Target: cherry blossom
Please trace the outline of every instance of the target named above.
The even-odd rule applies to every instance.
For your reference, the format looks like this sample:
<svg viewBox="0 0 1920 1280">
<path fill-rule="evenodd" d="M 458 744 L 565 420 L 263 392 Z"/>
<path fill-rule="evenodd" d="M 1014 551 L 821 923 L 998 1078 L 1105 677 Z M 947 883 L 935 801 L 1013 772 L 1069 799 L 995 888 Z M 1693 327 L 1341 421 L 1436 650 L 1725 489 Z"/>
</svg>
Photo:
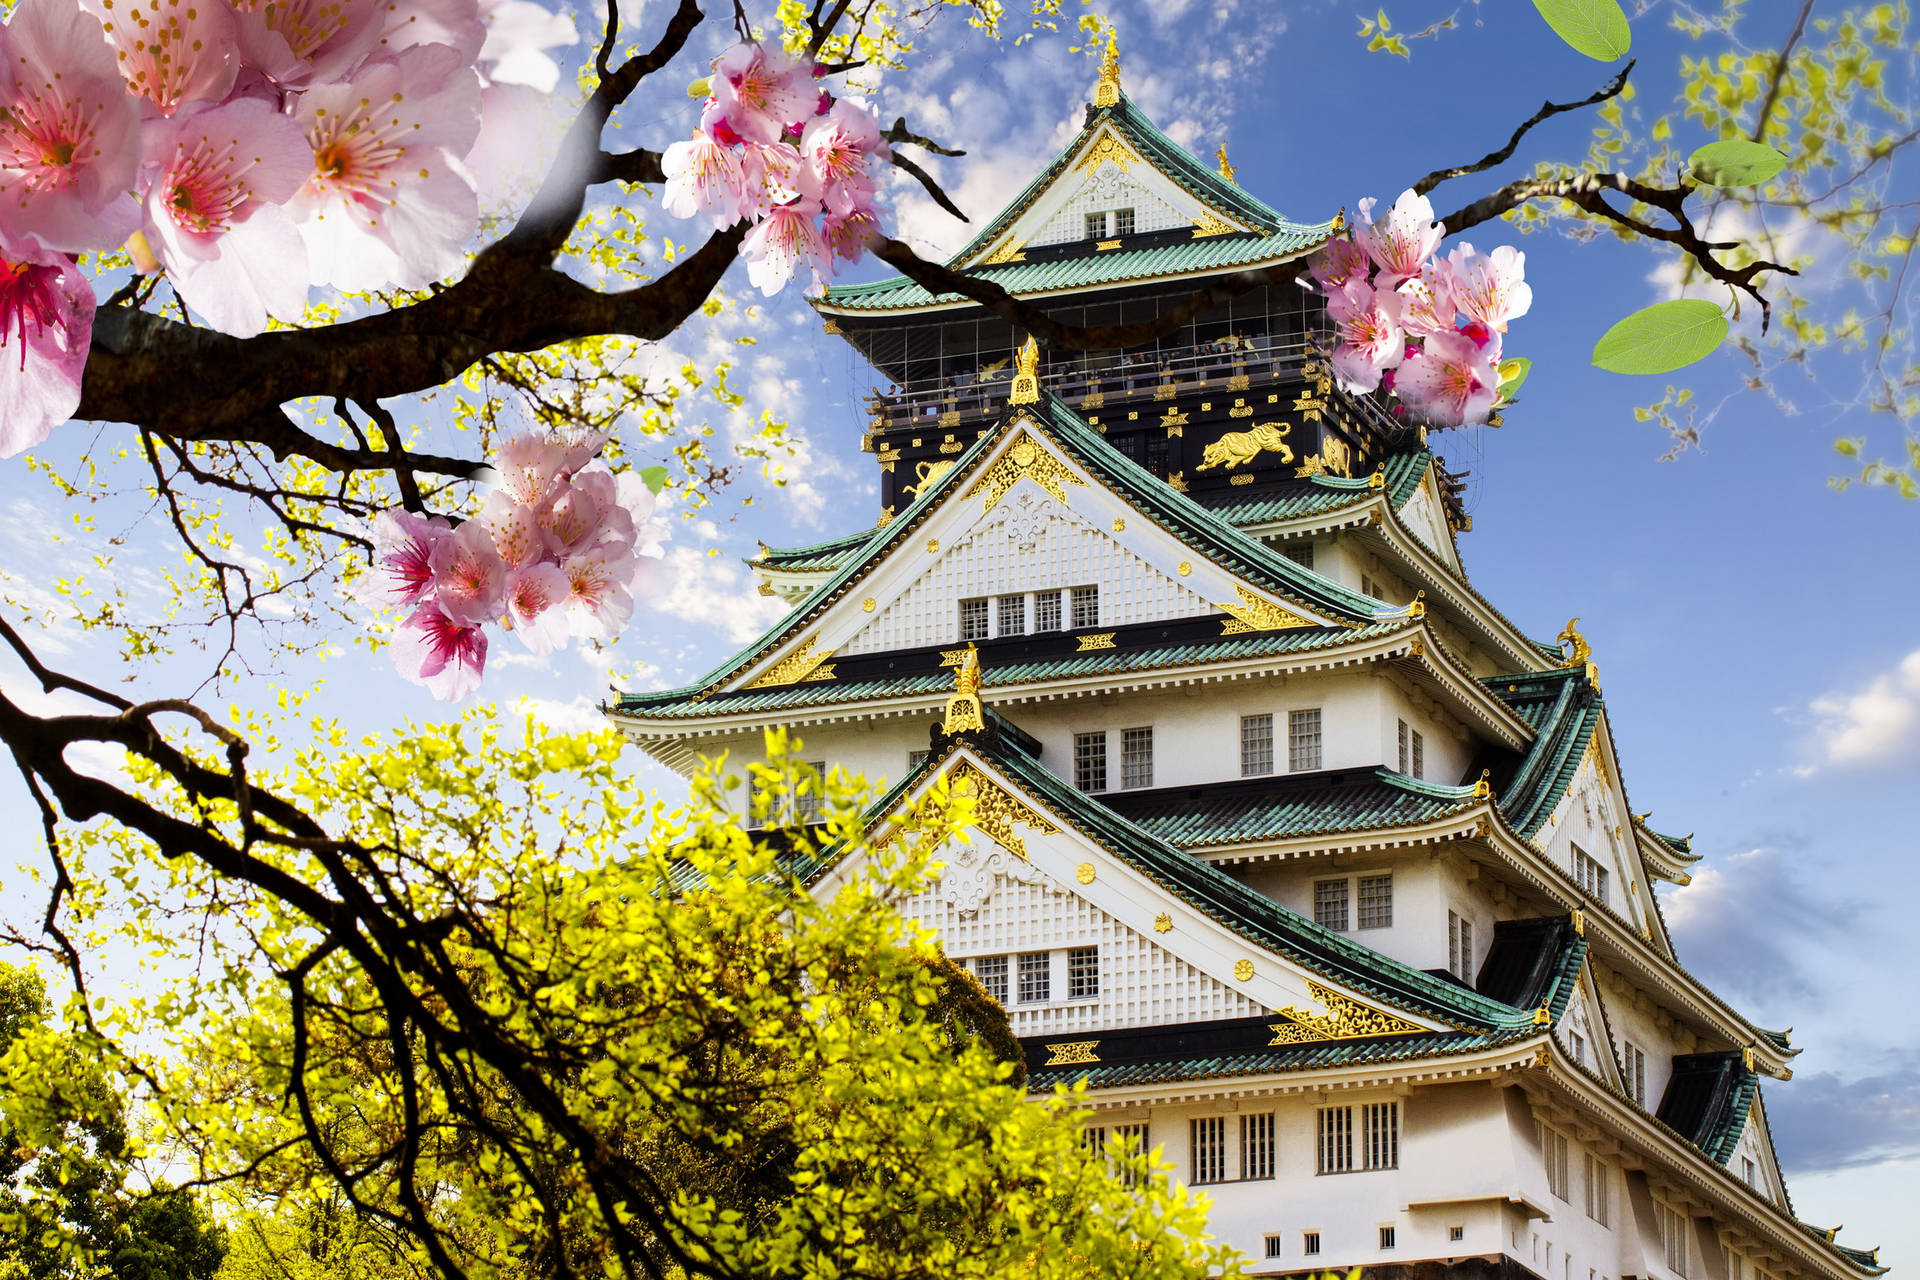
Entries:
<svg viewBox="0 0 1920 1280">
<path fill-rule="evenodd" d="M 299 190 L 314 162 L 298 124 L 260 99 L 238 98 L 211 109 L 181 113 L 165 125 L 148 129 L 144 231 L 183 302 L 219 330 L 245 338 L 263 331 L 268 315 L 289 323 L 301 319 L 309 286 L 305 247 L 284 205 Z"/>
<path fill-rule="evenodd" d="M 429 557 L 436 587 L 435 602 L 450 618 L 477 627 L 499 616 L 507 568 L 483 523 L 468 520 L 452 536 L 436 544 Z"/>
<path fill-rule="evenodd" d="M 1424 264 L 1418 275 L 1401 283 L 1396 291 L 1403 300 L 1403 323 L 1410 334 L 1419 335 L 1452 331 L 1457 308 L 1454 281 L 1450 264 L 1444 259 L 1434 259 Z"/>
<path fill-rule="evenodd" d="M 1370 261 L 1365 251 L 1353 239 L 1343 236 L 1335 236 L 1309 264 L 1309 275 L 1325 292 L 1329 292 L 1354 279 L 1364 282 L 1368 276 Z"/>
<path fill-rule="evenodd" d="M 458 622 L 431 604 L 416 610 L 396 632 L 391 645 L 400 675 L 413 682 L 425 685 L 440 701 L 459 701 L 477 688 L 484 670 L 489 640 L 481 626 Z"/>
<path fill-rule="evenodd" d="M 436 580 L 432 565 L 433 552 L 438 545 L 452 536 L 452 528 L 443 517 L 423 517 L 398 508 L 380 513 L 373 522 L 372 531 L 376 569 L 369 593 L 372 603 L 393 607 L 419 605 L 433 594 Z"/>
<path fill-rule="evenodd" d="M 830 214 L 843 217 L 870 210 L 874 194 L 874 181 L 867 171 L 870 157 L 891 154 L 882 138 L 879 122 L 866 106 L 844 98 L 833 103 L 832 108 L 807 123 L 798 143 L 800 152 L 819 180 L 823 204 Z"/>
<path fill-rule="evenodd" d="M 1410 190 L 1403 192 L 1382 221 L 1376 223 L 1372 216 L 1376 202 L 1371 196 L 1358 202 L 1358 220 L 1353 239 L 1375 263 L 1388 287 L 1419 274 L 1423 264 L 1434 252 L 1444 234 L 1444 228 L 1434 221 L 1433 208 L 1427 198 Z"/>
<path fill-rule="evenodd" d="M 534 507 L 545 499 L 555 478 L 569 460 L 569 451 L 565 445 L 541 435 L 527 434 L 510 438 L 501 447 L 494 471 L 501 489 L 517 501 Z"/>
<path fill-rule="evenodd" d="M 1362 282 L 1351 280 L 1329 295 L 1327 310 L 1338 329 L 1340 341 L 1329 362 L 1345 390 L 1364 394 L 1379 386 L 1383 372 L 1401 362 L 1405 349 L 1405 336 L 1401 325 L 1402 299 L 1391 290 L 1377 290 Z"/>
<path fill-rule="evenodd" d="M 1465 334 L 1433 334 L 1422 341 L 1420 350 L 1410 355 L 1396 370 L 1393 391 L 1434 426 L 1450 427 L 1485 421 L 1495 402 L 1498 377 L 1491 361 L 1478 343 Z"/>
<path fill-rule="evenodd" d="M 632 553 L 617 546 L 600 546 L 582 555 L 567 558 L 562 565 L 569 591 L 566 603 L 570 629 L 575 636 L 591 639 L 609 639 L 623 630 L 633 613 L 634 601 L 629 589 L 635 562 Z"/>
<path fill-rule="evenodd" d="M 1470 243 L 1461 243 L 1452 250 L 1448 257 L 1458 307 L 1461 312 L 1500 333 L 1505 333 L 1509 321 L 1525 315 L 1530 308 L 1532 297 L 1531 287 L 1523 281 L 1525 255 L 1511 246 L 1501 245 L 1485 254 L 1479 253 Z"/>
<path fill-rule="evenodd" d="M 544 655 L 564 646 L 569 636 L 569 617 L 566 607 L 570 597 L 569 578 L 558 565 L 543 561 L 518 568 L 507 578 L 506 600 L 511 626 L 532 653 Z"/>
<path fill-rule="evenodd" d="M 744 141 L 774 144 L 784 138 L 789 125 L 814 115 L 819 95 L 808 67 L 794 65 L 757 43 L 736 44 L 714 61 L 713 97 L 732 130 Z"/>
<path fill-rule="evenodd" d="M 488 496 L 479 513 L 478 521 L 486 530 L 501 558 L 509 568 L 518 568 L 533 562 L 545 553 L 545 544 L 534 508 L 517 501 L 505 491 L 496 491 Z"/>
<path fill-rule="evenodd" d="M 728 227 L 740 218 L 744 195 L 744 181 L 741 158 L 735 148 L 723 146 L 697 128 L 689 141 L 672 143 L 662 155 L 662 166 L 667 178 L 662 194 L 662 206 L 675 217 L 705 217 L 719 230 Z"/>
<path fill-rule="evenodd" d="M 822 291 L 829 266 L 827 251 L 814 219 L 819 207 L 812 200 L 801 200 L 776 208 L 751 230 L 742 244 L 741 253 L 748 260 L 748 279 L 767 296 L 776 293 L 803 268 L 811 275 L 810 295 Z"/>
<path fill-rule="evenodd" d="M 186 103 L 222 101 L 233 86 L 238 68 L 235 16 L 227 0 L 81 0 L 81 6 L 99 19 L 116 54 L 120 73 L 130 93 L 145 99 L 162 117 L 170 117 Z"/>
<path fill-rule="evenodd" d="M 0 83 L 0 221 L 14 234 L 32 234 L 51 250 L 81 252 L 120 244 L 138 223 L 135 207 L 126 197 L 139 163 L 139 109 L 125 87 L 99 20 L 66 0 L 21 0 L 0 38 L 0 62 L 8 69 Z"/>
<path fill-rule="evenodd" d="M 375 49 L 382 33 L 387 0 L 232 0 L 240 49 L 246 64 L 284 88 L 299 88 L 336 81 L 351 74 Z"/>
<path fill-rule="evenodd" d="M 787 144 L 760 144 L 751 142 L 743 145 L 741 152 L 742 183 L 739 210 L 741 216 L 757 222 L 767 219 L 775 210 L 804 198 L 818 198 L 819 180 L 797 151 Z"/>
<path fill-rule="evenodd" d="M 47 250 L 32 236 L 9 237 L 0 230 L 0 457 L 11 457 L 42 442 L 77 410 L 96 303 L 91 285 L 69 256 Z"/>
</svg>

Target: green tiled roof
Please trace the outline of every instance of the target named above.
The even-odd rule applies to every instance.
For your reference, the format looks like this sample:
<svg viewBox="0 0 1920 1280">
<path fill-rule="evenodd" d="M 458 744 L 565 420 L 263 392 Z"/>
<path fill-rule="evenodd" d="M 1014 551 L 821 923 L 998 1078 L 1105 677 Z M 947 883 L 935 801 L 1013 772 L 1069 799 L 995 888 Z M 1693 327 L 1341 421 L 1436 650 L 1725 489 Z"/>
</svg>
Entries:
<svg viewBox="0 0 1920 1280">
<path fill-rule="evenodd" d="M 993 243 L 1062 173 L 1093 131 L 1108 120 L 1148 162 L 1203 203 L 1259 231 L 1206 237 L 1158 247 L 1090 253 L 1040 262 L 1013 262 L 978 268 L 972 273 L 1020 295 L 1198 272 L 1225 270 L 1291 256 L 1320 245 L 1332 232 L 1332 223 L 1295 224 L 1196 159 L 1161 132 L 1122 94 L 1115 106 L 1089 109 L 1082 131 L 948 263 L 965 263 Z M 818 302 L 829 310 L 900 310 L 963 300 L 958 294 L 935 295 L 903 276 L 875 282 L 831 287 Z"/>
<path fill-rule="evenodd" d="M 1646 831 L 1648 835 L 1677 854 L 1684 855 L 1692 855 L 1692 836 L 1674 836 L 1658 832 L 1642 825 L 1642 829 Z"/>
<path fill-rule="evenodd" d="M 1802 1220 L 1794 1219 L 1799 1227 L 1857 1265 L 1877 1275 L 1884 1273 L 1889 1269 L 1879 1264 L 1877 1246 L 1871 1249 L 1862 1250 L 1840 1245 L 1835 1238 L 1840 1227 L 1830 1229 L 1822 1228 Z"/>
<path fill-rule="evenodd" d="M 1581 668 L 1561 668 L 1544 672 L 1487 677 L 1482 681 L 1537 733 L 1534 742 L 1509 777 L 1495 781 L 1501 810 L 1515 830 L 1529 839 L 1539 831 L 1567 791 L 1595 731 L 1603 704 L 1599 692 Z"/>
<path fill-rule="evenodd" d="M 1299 779 L 1280 775 L 1201 788 L 1170 788 L 1102 795 L 1105 805 L 1174 847 L 1187 849 L 1342 832 L 1416 825 L 1473 808 L 1473 787 L 1438 787 L 1385 769 L 1357 769 Z"/>
<path fill-rule="evenodd" d="M 1364 1040 L 1318 1042 L 1185 1058 L 1049 1068 L 1038 1066 L 1029 1068 L 1028 1087 L 1034 1093 L 1050 1092 L 1056 1086 L 1084 1080 L 1091 1089 L 1337 1068 L 1361 1063 L 1374 1064 L 1416 1060 L 1466 1053 L 1529 1037 L 1537 1030 L 1529 1027 L 1496 1033 L 1447 1032 Z M 1092 1033 L 1081 1033 L 1072 1038 L 1085 1039 Z"/>
<path fill-rule="evenodd" d="M 1283 483 L 1281 487 L 1253 498 L 1237 499 L 1229 493 L 1221 495 L 1222 501 L 1207 506 L 1216 516 L 1238 527 L 1324 514 L 1364 502 L 1373 490 L 1367 477 L 1349 478 L 1323 474 Z M 1384 462 L 1388 497 L 1396 511 L 1412 498 L 1432 461 L 1433 454 L 1423 449 L 1393 454 Z"/>
<path fill-rule="evenodd" d="M 802 572 L 828 570 L 841 563 L 879 535 L 880 529 L 868 527 L 811 545 L 789 548 L 763 548 L 760 554 L 748 563 L 754 566 L 783 571 Z"/>
</svg>

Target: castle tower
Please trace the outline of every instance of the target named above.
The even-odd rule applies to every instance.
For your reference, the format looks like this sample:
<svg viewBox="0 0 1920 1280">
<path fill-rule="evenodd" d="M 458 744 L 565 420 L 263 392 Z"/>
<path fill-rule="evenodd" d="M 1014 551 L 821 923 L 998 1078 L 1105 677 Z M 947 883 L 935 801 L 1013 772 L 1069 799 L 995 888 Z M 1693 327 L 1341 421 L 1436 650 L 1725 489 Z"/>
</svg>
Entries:
<svg viewBox="0 0 1920 1280">
<path fill-rule="evenodd" d="M 1554 645 L 1531 639 L 1473 588 L 1458 556 L 1458 487 L 1419 431 L 1333 386 L 1315 349 L 1315 300 L 1288 280 L 1194 312 L 1173 335 L 1119 354 L 1046 352 L 977 305 L 898 279 L 829 290 L 818 310 L 893 386 L 874 400 L 864 440 L 883 470 L 879 521 L 815 546 L 765 550 L 754 565 L 792 612 L 689 688 L 623 696 L 610 715 L 647 752 L 683 773 L 725 750 L 737 767 L 762 758 L 765 727 L 795 728 L 812 758 L 894 784 L 870 819 L 878 831 L 937 778 L 964 779 L 978 801 L 978 832 L 906 908 L 1003 1003 L 1027 1053 L 1033 1090 L 1084 1079 L 1091 1144 L 1145 1143 L 1212 1199 L 1212 1229 L 1272 1276 L 1337 1269 L 1571 1280 L 1857 1280 L 1882 1273 L 1874 1258 L 1795 1218 L 1770 1141 L 1760 1082 L 1791 1076 L 1787 1035 L 1754 1026 L 1679 965 L 1659 911 L 1655 882 L 1685 884 L 1696 854 L 1633 814 L 1591 652 L 1572 623 Z M 1133 108 L 1111 51 L 1079 136 L 952 261 L 1076 324 L 1124 324 L 1168 315 L 1212 279 L 1290 262 L 1322 245 L 1337 223 L 1294 223 L 1182 149 Z M 813 876 L 825 891 L 856 868 L 830 858 Z"/>
</svg>

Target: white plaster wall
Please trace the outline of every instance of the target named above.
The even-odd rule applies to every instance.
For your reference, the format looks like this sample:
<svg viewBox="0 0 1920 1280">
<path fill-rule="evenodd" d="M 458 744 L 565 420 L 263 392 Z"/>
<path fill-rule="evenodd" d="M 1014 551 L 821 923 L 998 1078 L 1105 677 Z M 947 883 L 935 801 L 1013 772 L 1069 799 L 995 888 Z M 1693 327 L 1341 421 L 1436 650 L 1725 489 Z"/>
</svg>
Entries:
<svg viewBox="0 0 1920 1280">
<path fill-rule="evenodd" d="M 1048 218 L 1043 227 L 1028 243 L 1035 245 L 1050 245 L 1081 240 L 1085 237 L 1084 214 L 1128 207 L 1135 209 L 1135 234 L 1192 226 L 1193 219 L 1121 173 L 1116 165 L 1110 162 L 1100 166 L 1059 209 Z"/>
</svg>

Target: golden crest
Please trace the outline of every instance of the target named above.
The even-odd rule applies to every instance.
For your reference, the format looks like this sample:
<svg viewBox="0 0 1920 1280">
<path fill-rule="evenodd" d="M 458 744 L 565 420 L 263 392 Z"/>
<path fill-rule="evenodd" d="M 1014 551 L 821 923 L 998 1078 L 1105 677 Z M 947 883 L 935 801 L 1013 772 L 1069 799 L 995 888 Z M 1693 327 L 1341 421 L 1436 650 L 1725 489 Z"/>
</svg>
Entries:
<svg viewBox="0 0 1920 1280">
<path fill-rule="evenodd" d="M 1327 1011 L 1316 1014 L 1290 1005 L 1278 1011 L 1284 1022 L 1269 1025 L 1274 1034 L 1270 1046 L 1393 1035 L 1420 1034 L 1426 1029 L 1390 1013 L 1372 1008 L 1309 980 L 1307 984 L 1311 998 Z"/>
<path fill-rule="evenodd" d="M 1294 454 L 1285 437 L 1290 433 L 1291 423 L 1262 424 L 1246 432 L 1227 432 L 1215 442 L 1206 446 L 1201 464 L 1195 469 L 1203 471 L 1219 466 L 1228 469 L 1251 462 L 1263 452 L 1277 452 L 1282 463 L 1293 462 Z"/>
</svg>

